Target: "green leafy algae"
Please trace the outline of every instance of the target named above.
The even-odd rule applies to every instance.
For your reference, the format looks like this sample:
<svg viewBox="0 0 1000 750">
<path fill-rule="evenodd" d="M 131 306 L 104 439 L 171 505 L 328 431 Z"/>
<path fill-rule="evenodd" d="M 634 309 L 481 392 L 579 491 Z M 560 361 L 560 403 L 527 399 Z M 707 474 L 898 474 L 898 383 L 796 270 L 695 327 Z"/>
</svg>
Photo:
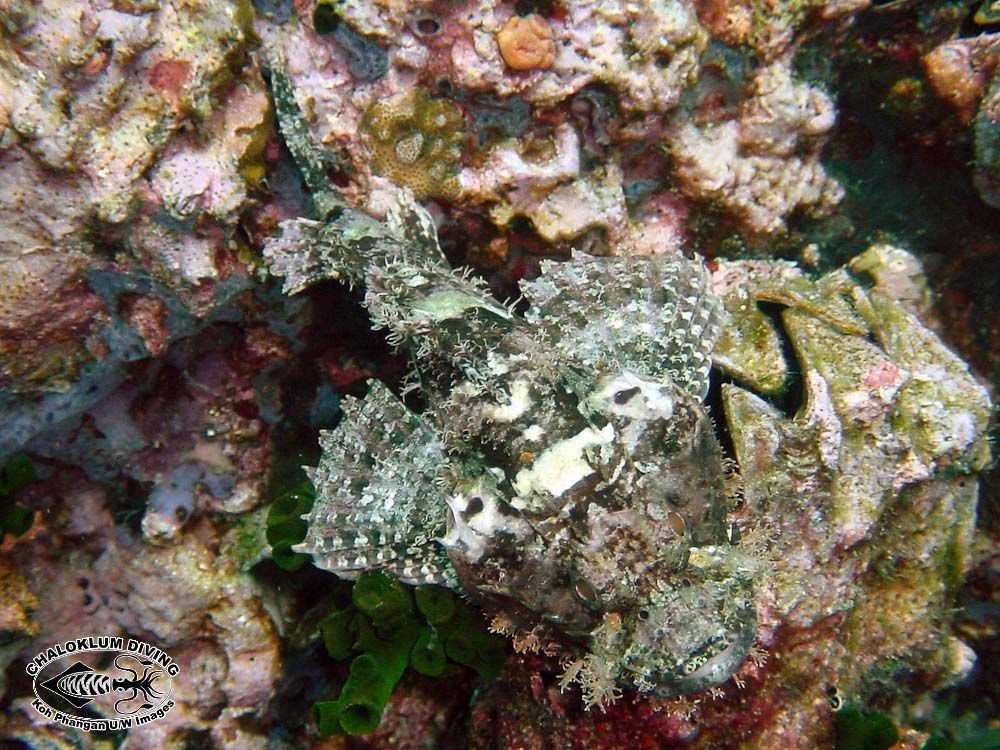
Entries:
<svg viewBox="0 0 1000 750">
<path fill-rule="evenodd" d="M 327 652 L 335 660 L 352 659 L 349 675 L 337 699 L 317 702 L 314 706 L 314 714 L 321 737 L 342 732 L 358 736 L 376 728 L 393 690 L 408 666 L 428 677 L 442 677 L 456 673 L 460 665 L 475 670 L 484 680 L 498 676 L 506 655 L 503 640 L 486 632 L 480 614 L 444 588 L 427 586 L 410 589 L 385 572 L 373 571 L 362 574 L 354 584 L 350 604 L 323 619 L 318 626 Z"/>
<path fill-rule="evenodd" d="M 26 533 L 34 523 L 35 512 L 26 506 L 16 502 L 15 498 L 26 486 L 37 480 L 36 470 L 33 463 L 24 454 L 14 454 L 0 468 L 0 541 L 7 534 L 17 537 Z"/>
<path fill-rule="evenodd" d="M 291 546 L 304 540 L 308 524 L 300 517 L 311 510 L 315 499 L 315 492 L 309 481 L 305 481 L 281 494 L 271 503 L 266 522 L 266 539 L 271 548 L 271 556 L 275 563 L 284 570 L 291 572 L 299 569 L 310 559 L 307 555 L 292 551 Z"/>
<path fill-rule="evenodd" d="M 864 712 L 854 706 L 847 706 L 838 711 L 835 716 L 836 735 L 835 750 L 887 750 L 898 741 L 898 732 L 892 720 L 885 715 L 877 712 Z"/>
</svg>

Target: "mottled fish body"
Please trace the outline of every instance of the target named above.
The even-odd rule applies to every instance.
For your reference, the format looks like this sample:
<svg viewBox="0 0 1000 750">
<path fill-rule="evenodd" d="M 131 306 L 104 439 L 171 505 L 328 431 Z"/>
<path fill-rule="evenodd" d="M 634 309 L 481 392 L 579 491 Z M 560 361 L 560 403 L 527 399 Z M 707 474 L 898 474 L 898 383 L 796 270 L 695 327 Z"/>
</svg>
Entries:
<svg viewBox="0 0 1000 750">
<path fill-rule="evenodd" d="M 725 539 L 729 477 L 713 425 L 702 403 L 722 312 L 701 262 L 681 257 L 603 258 L 576 256 L 564 263 L 545 262 L 541 278 L 521 285 L 529 307 L 523 316 L 493 298 L 479 279 L 451 271 L 438 246 L 433 220 L 406 191 L 400 191 L 384 223 L 334 200 L 323 221 L 291 220 L 264 253 L 291 293 L 327 277 L 363 285 L 372 323 L 412 356 L 414 379 L 429 405 L 421 415 L 409 410 L 387 387 L 374 381 L 365 400 L 346 399 L 342 425 L 321 435 L 323 455 L 311 478 L 318 492 L 305 541 L 297 547 L 322 567 L 348 579 L 381 568 L 412 584 L 437 583 L 464 592 L 498 615 L 497 623 L 526 642 L 555 643 L 569 652 L 565 681 L 579 681 L 590 704 L 603 704 L 615 698 L 620 684 L 666 695 L 694 691 L 727 680 L 748 651 L 756 625 L 751 582 L 753 565 Z"/>
</svg>

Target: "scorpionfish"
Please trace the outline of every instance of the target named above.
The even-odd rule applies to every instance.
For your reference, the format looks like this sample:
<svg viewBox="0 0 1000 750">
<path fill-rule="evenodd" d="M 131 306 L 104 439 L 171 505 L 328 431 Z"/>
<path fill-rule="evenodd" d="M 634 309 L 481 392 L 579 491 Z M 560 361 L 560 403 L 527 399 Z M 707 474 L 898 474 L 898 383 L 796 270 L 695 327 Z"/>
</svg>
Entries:
<svg viewBox="0 0 1000 750">
<path fill-rule="evenodd" d="M 408 408 L 387 386 L 372 380 L 365 399 L 345 398 L 340 426 L 321 434 L 322 458 L 309 475 L 318 493 L 305 540 L 296 549 L 311 555 L 316 565 L 349 580 L 369 570 L 383 570 L 410 584 L 440 584 L 467 595 L 495 616 L 494 627 L 515 635 L 515 644 L 539 644 L 564 652 L 564 685 L 580 683 L 587 705 L 606 705 L 628 687 L 668 697 L 699 690 L 728 680 L 747 654 L 756 631 L 752 562 L 728 539 L 726 519 L 732 497 L 730 472 L 703 401 L 723 312 L 701 261 L 680 256 L 602 257 L 575 255 L 566 262 L 543 262 L 541 277 L 521 284 L 527 312 L 502 304 L 471 273 L 454 273 L 440 250 L 433 220 L 406 189 L 399 190 L 384 222 L 349 206 L 325 183 L 304 127 L 297 121 L 285 79 L 272 80 L 282 131 L 312 190 L 322 220 L 291 219 L 265 250 L 272 272 L 283 277 L 288 294 L 327 278 L 361 285 L 372 324 L 411 356 L 413 376 L 427 406 L 420 414 Z"/>
</svg>

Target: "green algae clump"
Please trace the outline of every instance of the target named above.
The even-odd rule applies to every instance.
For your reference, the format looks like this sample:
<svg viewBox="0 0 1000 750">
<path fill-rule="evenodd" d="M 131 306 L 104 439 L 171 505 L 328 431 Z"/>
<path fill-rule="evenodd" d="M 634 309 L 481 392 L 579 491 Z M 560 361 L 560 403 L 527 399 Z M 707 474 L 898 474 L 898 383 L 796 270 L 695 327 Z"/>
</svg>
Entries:
<svg viewBox="0 0 1000 750">
<path fill-rule="evenodd" d="M 38 479 L 33 463 L 24 454 L 16 454 L 8 459 L 0 468 L 0 542 L 8 534 L 18 538 L 29 530 L 34 522 L 35 511 L 15 501 L 17 496 L 26 486 Z"/>
<path fill-rule="evenodd" d="M 419 199 L 437 198 L 452 200 L 456 198 L 460 188 L 458 176 L 461 166 L 462 144 L 465 136 L 463 117 L 458 108 L 448 100 L 431 98 L 426 89 L 417 87 L 389 100 L 378 100 L 367 108 L 360 126 L 372 153 L 373 171 L 399 185 L 409 187 Z"/>
<path fill-rule="evenodd" d="M 892 720 L 883 714 L 876 712 L 865 712 L 853 706 L 846 706 L 835 714 L 835 723 L 836 733 L 835 750 L 887 750 L 899 740 L 899 734 Z"/>
<path fill-rule="evenodd" d="M 323 619 L 319 627 L 327 653 L 336 660 L 352 659 L 348 677 L 337 699 L 315 703 L 313 710 L 320 736 L 327 736 L 341 732 L 353 735 L 364 734 L 376 728 L 393 690 L 408 666 L 421 674 L 432 677 L 445 677 L 460 671 L 460 665 L 474 669 L 483 679 L 491 679 L 499 673 L 506 655 L 503 640 L 486 632 L 479 614 L 447 590 L 436 586 L 421 586 L 413 591 L 385 572 L 373 571 L 362 574 L 354 584 L 350 604 Z"/>
<path fill-rule="evenodd" d="M 307 523 L 300 517 L 311 510 L 315 499 L 315 491 L 309 482 L 305 481 L 280 495 L 273 501 L 268 512 L 266 524 L 266 539 L 271 549 L 271 556 L 275 563 L 285 571 L 291 572 L 300 569 L 310 558 L 306 555 L 294 551 L 290 548 L 305 538 Z"/>
</svg>

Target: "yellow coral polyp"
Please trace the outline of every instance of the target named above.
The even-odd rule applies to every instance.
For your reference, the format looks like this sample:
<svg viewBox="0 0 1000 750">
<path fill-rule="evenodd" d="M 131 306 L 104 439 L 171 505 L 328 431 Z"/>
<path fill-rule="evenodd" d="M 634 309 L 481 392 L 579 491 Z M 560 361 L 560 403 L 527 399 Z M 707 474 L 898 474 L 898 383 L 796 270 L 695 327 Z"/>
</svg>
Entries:
<svg viewBox="0 0 1000 750">
<path fill-rule="evenodd" d="M 556 49 L 551 26 L 545 18 L 537 14 L 533 14 L 526 16 L 515 16 L 510 19 L 496 36 L 501 55 L 508 66 L 515 70 L 528 70 L 536 68 L 550 68 L 554 62 Z"/>
<path fill-rule="evenodd" d="M 377 101 L 369 106 L 362 119 L 362 130 L 372 154 L 372 171 L 412 190 L 419 199 L 437 198 L 452 200 L 458 196 L 464 126 L 462 115 L 456 106 L 447 100 L 431 98 L 426 89 L 417 87 L 391 99 Z"/>
</svg>

